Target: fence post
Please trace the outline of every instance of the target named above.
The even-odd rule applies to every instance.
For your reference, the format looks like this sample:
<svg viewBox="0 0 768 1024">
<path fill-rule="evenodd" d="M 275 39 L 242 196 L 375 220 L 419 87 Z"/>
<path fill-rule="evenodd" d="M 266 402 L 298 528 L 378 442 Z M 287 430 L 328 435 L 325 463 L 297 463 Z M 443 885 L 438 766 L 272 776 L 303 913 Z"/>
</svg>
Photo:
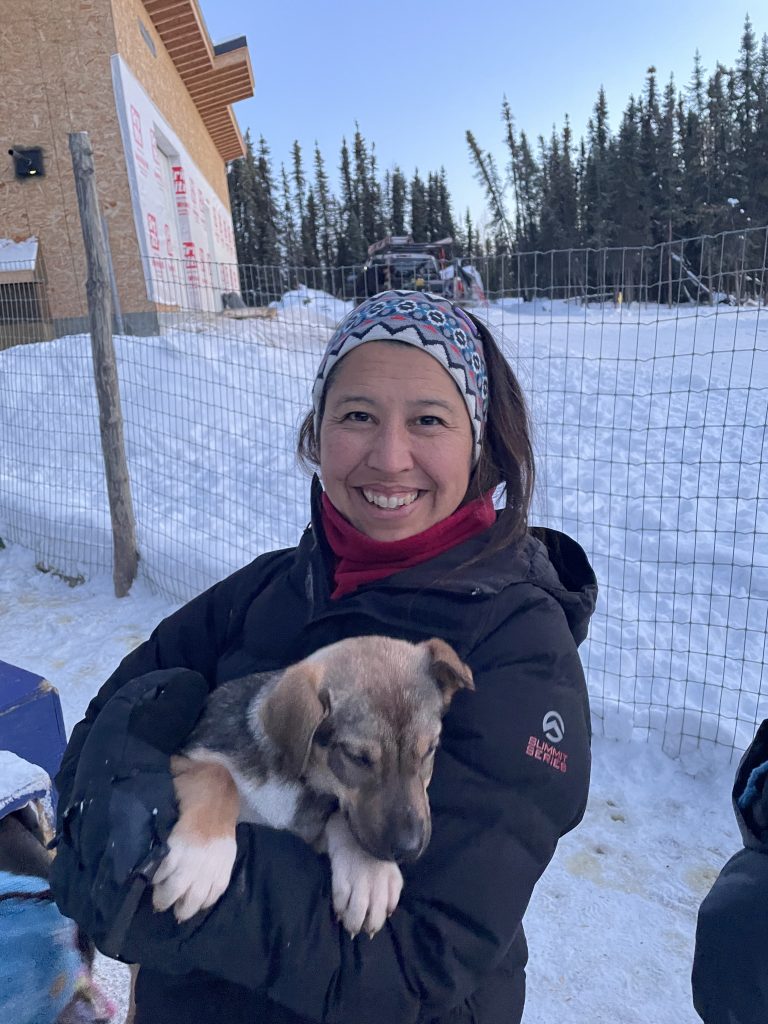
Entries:
<svg viewBox="0 0 768 1024">
<path fill-rule="evenodd" d="M 115 353 L 112 334 L 112 302 L 108 254 L 99 209 L 92 151 L 87 131 L 68 134 L 88 270 L 86 286 L 94 372 L 99 409 L 100 431 L 112 528 L 114 561 L 113 578 L 116 597 L 127 595 L 136 576 L 138 557 L 135 535 L 135 525 L 125 447 Z"/>
</svg>

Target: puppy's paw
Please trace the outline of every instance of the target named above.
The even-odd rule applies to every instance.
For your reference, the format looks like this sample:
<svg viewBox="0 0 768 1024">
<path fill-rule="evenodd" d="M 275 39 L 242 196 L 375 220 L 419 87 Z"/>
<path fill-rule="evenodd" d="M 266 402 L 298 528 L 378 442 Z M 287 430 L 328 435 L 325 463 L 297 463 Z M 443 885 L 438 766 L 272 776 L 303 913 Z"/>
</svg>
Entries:
<svg viewBox="0 0 768 1024">
<path fill-rule="evenodd" d="M 399 900 L 403 884 L 402 874 L 396 863 L 373 858 L 359 847 L 349 845 L 337 850 L 331 858 L 333 906 L 337 916 L 352 938 L 364 930 L 371 938 L 382 928 L 387 918 L 395 909 Z"/>
<path fill-rule="evenodd" d="M 168 840 L 169 852 L 158 869 L 153 880 L 153 905 L 156 911 L 164 911 L 173 906 L 175 918 L 180 922 L 186 921 L 200 911 L 214 905 L 229 885 L 237 849 L 235 836 L 220 836 L 205 843 L 193 842 L 178 833 L 175 827 Z"/>
</svg>

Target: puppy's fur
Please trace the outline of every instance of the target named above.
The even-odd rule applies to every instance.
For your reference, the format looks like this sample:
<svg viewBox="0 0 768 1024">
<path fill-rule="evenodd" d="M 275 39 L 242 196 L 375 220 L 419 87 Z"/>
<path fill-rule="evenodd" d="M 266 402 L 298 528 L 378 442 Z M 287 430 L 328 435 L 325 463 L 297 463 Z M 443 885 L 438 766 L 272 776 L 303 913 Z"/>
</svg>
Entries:
<svg viewBox="0 0 768 1024">
<path fill-rule="evenodd" d="M 180 816 L 169 838 L 169 852 L 155 875 L 153 901 L 157 910 L 172 908 L 180 922 L 215 904 L 229 883 L 236 853 L 235 828 L 238 819 L 292 831 L 331 857 L 334 909 L 350 934 L 377 932 L 398 903 L 403 880 L 397 863 L 416 859 L 424 850 L 432 833 L 427 792 L 443 716 L 458 688 L 474 689 L 471 672 L 444 640 L 434 639 L 419 644 L 373 636 L 346 640 L 324 648 L 285 671 L 253 675 L 221 685 L 212 694 L 184 752 L 171 760 Z"/>
</svg>

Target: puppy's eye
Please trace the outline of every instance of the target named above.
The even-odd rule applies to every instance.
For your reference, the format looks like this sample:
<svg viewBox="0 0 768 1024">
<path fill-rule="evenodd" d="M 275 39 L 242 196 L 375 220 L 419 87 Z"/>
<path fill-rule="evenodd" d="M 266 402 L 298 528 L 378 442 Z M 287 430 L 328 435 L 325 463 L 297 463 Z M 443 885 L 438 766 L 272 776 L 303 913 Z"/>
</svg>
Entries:
<svg viewBox="0 0 768 1024">
<path fill-rule="evenodd" d="M 354 751 L 344 745 L 340 745 L 339 749 L 347 760 L 354 765 L 361 768 L 370 768 L 372 765 L 372 761 L 368 754 L 363 751 Z"/>
<path fill-rule="evenodd" d="M 428 762 L 434 755 L 436 751 L 437 747 L 437 743 L 433 743 L 424 755 L 422 759 L 422 763 Z"/>
</svg>

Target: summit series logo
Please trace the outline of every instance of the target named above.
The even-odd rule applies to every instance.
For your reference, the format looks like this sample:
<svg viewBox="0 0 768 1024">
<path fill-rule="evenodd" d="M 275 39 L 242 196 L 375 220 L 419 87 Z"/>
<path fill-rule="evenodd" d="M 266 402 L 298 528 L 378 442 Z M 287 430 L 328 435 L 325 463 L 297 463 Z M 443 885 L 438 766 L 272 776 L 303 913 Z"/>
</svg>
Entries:
<svg viewBox="0 0 768 1024">
<path fill-rule="evenodd" d="M 558 743 L 562 741 L 565 731 L 563 719 L 559 713 L 555 711 L 549 711 L 544 717 L 542 724 L 542 729 L 545 737 L 552 743 Z"/>
</svg>

